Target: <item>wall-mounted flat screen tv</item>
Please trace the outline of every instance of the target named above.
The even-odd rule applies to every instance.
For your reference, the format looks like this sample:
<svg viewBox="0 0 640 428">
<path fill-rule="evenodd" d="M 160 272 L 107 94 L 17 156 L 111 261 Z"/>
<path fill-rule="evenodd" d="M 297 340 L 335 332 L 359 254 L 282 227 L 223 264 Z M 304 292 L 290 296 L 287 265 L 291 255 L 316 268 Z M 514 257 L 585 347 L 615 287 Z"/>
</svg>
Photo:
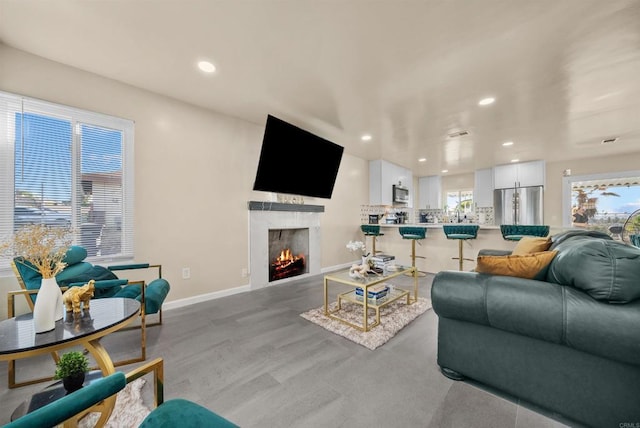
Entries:
<svg viewBox="0 0 640 428">
<path fill-rule="evenodd" d="M 331 198 L 343 152 L 343 147 L 273 116 L 268 114 L 258 167 L 253 190 L 323 198 Z"/>
</svg>

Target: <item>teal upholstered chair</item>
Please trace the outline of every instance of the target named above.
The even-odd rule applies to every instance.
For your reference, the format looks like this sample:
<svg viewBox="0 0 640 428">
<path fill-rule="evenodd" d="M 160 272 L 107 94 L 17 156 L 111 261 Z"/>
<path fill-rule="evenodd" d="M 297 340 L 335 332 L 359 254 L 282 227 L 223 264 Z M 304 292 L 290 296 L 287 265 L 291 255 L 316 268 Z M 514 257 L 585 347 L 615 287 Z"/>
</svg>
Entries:
<svg viewBox="0 0 640 428">
<path fill-rule="evenodd" d="M 120 391 L 130 382 L 154 370 L 155 397 L 156 406 L 139 426 L 145 428 L 179 427 L 184 428 L 198 427 L 219 428 L 233 428 L 238 426 L 221 416 L 202 406 L 190 401 L 182 399 L 173 399 L 164 401 L 163 360 L 159 358 L 129 373 L 117 372 L 93 382 L 78 390 L 22 416 L 6 425 L 5 428 L 18 428 L 49 427 L 58 425 L 89 409 Z"/>
<path fill-rule="evenodd" d="M 443 225 L 443 230 L 447 239 L 458 240 L 458 257 L 452 257 L 453 260 L 459 260 L 459 270 L 463 271 L 463 260 L 473 261 L 475 260 L 463 257 L 463 242 L 469 240 L 476 239 L 479 228 L 479 225 L 461 224 L 456 224 L 454 225 Z"/>
<path fill-rule="evenodd" d="M 382 251 L 376 250 L 376 239 L 380 236 L 385 235 L 381 231 L 379 225 L 365 224 L 361 225 L 361 229 L 365 236 L 365 241 L 367 237 L 371 237 L 372 241 L 372 249 L 371 254 L 372 256 Z"/>
<path fill-rule="evenodd" d="M 421 240 L 425 239 L 426 235 L 426 228 L 417 226 L 400 226 L 399 229 L 399 233 L 404 240 L 411 240 L 411 255 L 412 267 L 416 268 L 415 262 L 416 258 L 426 258 L 423 256 L 417 256 L 415 249 L 416 242 L 420 243 Z M 416 271 L 419 276 L 425 276 L 425 274 L 421 272 Z"/>
<path fill-rule="evenodd" d="M 162 320 L 162 305 L 170 289 L 170 285 L 162 276 L 162 265 L 152 265 L 147 263 L 135 264 L 127 264 L 105 267 L 92 264 L 86 261 L 87 251 L 83 246 L 71 246 L 67 252 L 63 261 L 67 263 L 67 267 L 55 277 L 59 286 L 63 287 L 80 286 L 85 284 L 91 279 L 95 280 L 95 287 L 94 298 L 118 297 L 135 299 L 141 302 L 140 325 L 132 328 L 141 328 L 141 357 L 120 361 L 114 364 L 118 366 L 146 360 L 146 327 L 161 324 Z M 19 294 L 24 294 L 32 311 L 41 282 L 41 275 L 29 262 L 20 257 L 15 257 L 11 264 L 14 272 L 22 290 L 9 293 L 10 304 L 9 311 L 11 317 L 15 311 L 14 306 L 14 295 Z M 114 272 L 131 272 L 140 269 L 157 269 L 157 278 L 149 282 L 119 278 Z M 15 383 L 15 361 L 9 361 L 9 387 L 21 386 L 38 381 L 50 380 L 52 378 L 44 378 L 21 383 Z M 154 323 L 147 323 L 146 315 L 158 313 L 158 321 Z"/>
<path fill-rule="evenodd" d="M 633 246 L 640 248 L 640 234 L 634 234 L 630 235 L 630 241 Z"/>
<path fill-rule="evenodd" d="M 511 241 L 519 241 L 523 236 L 527 236 L 544 237 L 548 236 L 550 228 L 548 225 L 501 225 L 500 228 L 503 238 L 503 239 Z"/>
<path fill-rule="evenodd" d="M 151 265 L 147 263 L 139 264 L 129 264 L 104 267 L 86 262 L 87 250 L 80 246 L 71 246 L 67 252 L 63 261 L 67 264 L 66 268 L 55 277 L 59 286 L 77 286 L 86 284 L 91 279 L 95 280 L 96 291 L 93 298 L 116 297 L 123 297 L 134 298 L 144 304 L 145 315 L 159 313 L 161 324 L 161 306 L 169 291 L 170 287 L 168 282 L 162 278 L 161 265 Z M 20 285 L 25 291 L 38 291 L 42 279 L 40 273 L 21 257 L 13 258 L 12 267 Z M 121 279 L 113 272 L 118 271 L 127 271 L 151 268 L 158 268 L 158 278 L 148 283 L 143 291 L 140 282 L 127 279 Z M 29 293 L 27 300 L 32 310 L 38 293 Z"/>
</svg>

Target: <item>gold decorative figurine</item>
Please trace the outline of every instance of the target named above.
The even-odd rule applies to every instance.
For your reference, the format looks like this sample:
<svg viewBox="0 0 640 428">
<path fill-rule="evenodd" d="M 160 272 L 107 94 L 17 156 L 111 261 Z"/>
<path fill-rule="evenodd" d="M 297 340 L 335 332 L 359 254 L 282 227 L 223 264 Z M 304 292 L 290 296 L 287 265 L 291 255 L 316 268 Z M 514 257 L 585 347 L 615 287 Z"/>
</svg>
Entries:
<svg viewBox="0 0 640 428">
<path fill-rule="evenodd" d="M 95 280 L 91 280 L 86 284 L 79 287 L 71 287 L 64 292 L 63 296 L 63 302 L 65 305 L 67 313 L 73 311 L 74 315 L 80 313 L 80 305 L 82 302 L 84 310 L 90 310 L 90 299 L 94 296 L 95 284 L 94 286 Z"/>
</svg>

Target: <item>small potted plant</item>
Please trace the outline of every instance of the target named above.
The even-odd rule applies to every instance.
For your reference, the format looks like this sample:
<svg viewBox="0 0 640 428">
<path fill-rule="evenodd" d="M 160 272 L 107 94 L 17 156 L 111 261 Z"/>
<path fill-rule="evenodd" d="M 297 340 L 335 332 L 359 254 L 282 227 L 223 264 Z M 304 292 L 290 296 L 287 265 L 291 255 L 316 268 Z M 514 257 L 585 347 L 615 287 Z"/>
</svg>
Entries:
<svg viewBox="0 0 640 428">
<path fill-rule="evenodd" d="M 88 370 L 89 362 L 86 356 L 81 351 L 71 351 L 62 355 L 56 364 L 55 379 L 62 379 L 65 390 L 70 393 L 82 387 L 85 378 L 85 374 Z"/>
</svg>

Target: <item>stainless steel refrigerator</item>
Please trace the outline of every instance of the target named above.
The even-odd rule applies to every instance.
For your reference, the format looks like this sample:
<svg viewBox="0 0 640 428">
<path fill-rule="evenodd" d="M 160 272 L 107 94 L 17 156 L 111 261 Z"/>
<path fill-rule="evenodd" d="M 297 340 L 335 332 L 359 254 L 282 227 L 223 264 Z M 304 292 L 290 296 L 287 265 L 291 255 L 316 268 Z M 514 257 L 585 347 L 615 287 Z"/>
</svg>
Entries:
<svg viewBox="0 0 640 428">
<path fill-rule="evenodd" d="M 503 189 L 496 189 L 494 192 L 494 206 L 495 224 L 499 225 L 504 224 L 540 225 L 543 224 L 543 186 L 534 186 L 530 187 L 523 187 Z"/>
</svg>

